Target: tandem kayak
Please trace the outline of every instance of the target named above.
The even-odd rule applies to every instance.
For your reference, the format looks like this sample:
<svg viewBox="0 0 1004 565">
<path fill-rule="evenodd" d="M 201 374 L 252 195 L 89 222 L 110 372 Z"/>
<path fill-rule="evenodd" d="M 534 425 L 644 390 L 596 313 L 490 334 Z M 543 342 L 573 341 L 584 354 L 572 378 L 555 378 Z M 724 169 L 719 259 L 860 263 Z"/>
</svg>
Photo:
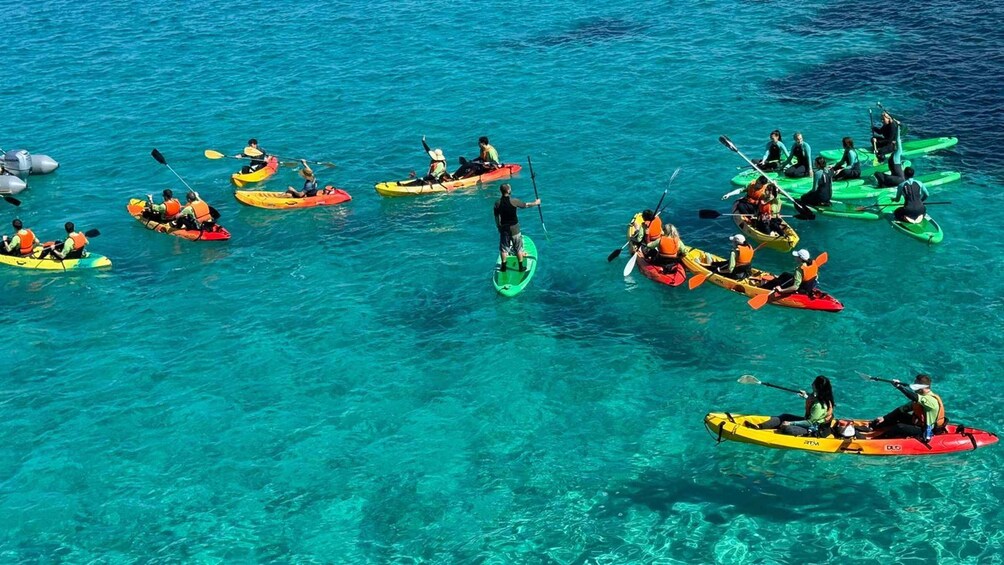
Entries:
<svg viewBox="0 0 1004 565">
<path fill-rule="evenodd" d="M 799 241 L 799 237 L 793 228 L 782 219 L 782 229 L 781 233 L 772 232 L 769 234 L 758 230 L 754 225 L 755 220 L 752 216 L 732 215 L 733 219 L 740 231 L 748 237 L 760 243 L 763 243 L 767 247 L 779 251 L 784 252 L 793 250 Z M 738 214 L 737 208 L 739 203 L 738 201 L 733 205 L 732 214 Z"/>
<path fill-rule="evenodd" d="M 130 199 L 127 209 L 130 214 L 147 228 L 156 231 L 195 241 L 221 241 L 230 239 L 230 233 L 223 227 L 215 223 L 207 230 L 192 230 L 175 227 L 171 224 L 145 218 L 141 215 L 147 202 L 141 199 Z"/>
<path fill-rule="evenodd" d="M 902 154 L 904 158 L 925 154 L 944 149 L 950 148 L 958 144 L 958 137 L 938 137 L 936 138 L 930 138 L 904 141 Z M 819 154 L 829 161 L 838 161 L 843 157 L 844 149 L 834 149 L 832 150 L 823 150 Z M 860 148 L 854 148 L 860 160 L 864 162 L 870 162 L 874 159 L 875 155 L 870 149 Z"/>
<path fill-rule="evenodd" d="M 231 179 L 234 185 L 240 188 L 249 183 L 254 183 L 263 181 L 269 178 L 276 173 L 279 165 L 278 159 L 274 156 L 269 156 L 264 167 L 249 173 L 235 173 L 231 175 Z"/>
<path fill-rule="evenodd" d="M 107 257 L 93 253 L 88 253 L 86 257 L 75 259 L 68 259 L 60 260 L 50 255 L 43 259 L 39 258 L 44 246 L 35 247 L 31 255 L 27 256 L 20 256 L 0 255 L 0 264 L 29 269 L 66 271 L 76 269 L 89 269 L 105 267 L 109 267 L 113 264 Z"/>
<path fill-rule="evenodd" d="M 673 287 L 680 286 L 685 282 L 687 277 L 686 270 L 681 262 L 669 268 L 668 273 L 663 266 L 657 266 L 650 263 L 642 256 L 638 256 L 636 260 L 636 266 L 642 273 L 646 277 L 658 283 Z M 632 222 L 628 224 L 627 233 L 627 238 L 630 243 L 637 230 L 641 229 L 643 223 L 642 214 L 638 213 L 633 217 Z M 629 247 L 633 253 L 638 248 L 635 244 L 629 243 Z"/>
<path fill-rule="evenodd" d="M 891 222 L 892 226 L 902 233 L 914 238 L 930 244 L 936 244 L 942 242 L 944 235 L 943 231 L 938 223 L 926 214 L 917 222 L 899 221 L 895 219 L 893 212 L 901 203 L 893 203 L 892 198 L 896 195 L 892 194 L 880 196 L 876 201 L 876 205 L 881 206 L 887 219 Z"/>
<path fill-rule="evenodd" d="M 852 181 L 833 181 L 833 198 L 839 200 L 871 199 L 886 194 L 896 194 L 897 187 L 879 187 L 875 184 L 875 180 L 872 176 L 868 180 L 870 184 L 863 184 L 859 178 Z M 914 177 L 930 188 L 961 180 L 961 173 L 956 171 L 943 171 L 919 175 Z M 811 185 L 807 188 L 794 189 L 789 191 L 792 196 L 797 197 L 802 195 L 811 190 Z M 905 161 L 904 166 L 910 166 L 910 161 Z M 785 201 L 786 205 L 791 206 L 790 201 Z M 847 184 L 852 182 L 856 184 Z"/>
<path fill-rule="evenodd" d="M 773 292 L 761 286 L 777 277 L 773 274 L 756 269 L 751 269 L 751 276 L 742 280 L 733 279 L 713 272 L 708 269 L 712 263 L 724 259 L 696 248 L 688 248 L 683 258 L 683 262 L 687 269 L 696 274 L 707 274 L 707 281 L 721 287 L 751 297 Z M 843 305 L 829 294 L 818 290 L 811 296 L 800 293 L 778 295 L 770 300 L 769 304 L 793 308 L 833 312 L 838 312 L 843 309 Z"/>
<path fill-rule="evenodd" d="M 383 182 L 375 185 L 376 192 L 382 196 L 390 197 L 422 195 L 451 192 L 457 189 L 481 185 L 485 183 L 500 180 L 509 179 L 521 170 L 521 164 L 504 164 L 499 168 L 481 175 L 436 183 L 429 183 L 421 179 L 412 179 L 400 181 Z"/>
<path fill-rule="evenodd" d="M 522 236 L 525 255 L 525 271 L 519 271 L 518 259 L 514 254 L 507 257 L 506 271 L 500 271 L 501 264 L 501 255 L 497 258 L 495 270 L 493 276 L 493 284 L 497 292 L 502 295 L 508 297 L 516 296 L 526 288 L 536 271 L 538 260 L 538 253 L 534 242 L 527 235 Z"/>
<path fill-rule="evenodd" d="M 327 185 L 322 194 L 320 190 L 316 196 L 300 198 L 292 197 L 284 192 L 246 191 L 239 190 L 234 193 L 236 199 L 244 204 L 256 207 L 270 209 L 290 209 L 337 205 L 351 200 L 351 196 L 345 191 Z"/>
<path fill-rule="evenodd" d="M 878 456 L 900 456 L 931 455 L 973 450 L 996 443 L 999 439 L 995 434 L 959 424 L 947 424 L 945 433 L 937 434 L 927 443 L 915 438 L 854 437 L 850 438 L 795 436 L 782 435 L 776 430 L 762 430 L 746 427 L 744 423 L 758 424 L 768 420 L 770 416 L 730 414 L 726 413 L 708 413 L 704 420 L 705 426 L 716 437 L 718 442 L 727 440 L 781 449 L 790 449 L 826 453 L 842 453 Z M 863 420 L 854 420 L 854 427 L 864 427 L 869 423 Z"/>
</svg>

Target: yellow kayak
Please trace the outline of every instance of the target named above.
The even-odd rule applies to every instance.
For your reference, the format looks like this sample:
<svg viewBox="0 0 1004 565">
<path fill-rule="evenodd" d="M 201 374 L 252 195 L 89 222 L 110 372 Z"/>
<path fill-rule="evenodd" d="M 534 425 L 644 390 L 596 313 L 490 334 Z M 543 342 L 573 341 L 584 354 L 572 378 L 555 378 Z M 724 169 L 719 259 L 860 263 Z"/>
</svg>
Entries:
<svg viewBox="0 0 1004 565">
<path fill-rule="evenodd" d="M 232 175 L 231 179 L 234 185 L 238 187 L 242 187 L 247 184 L 263 181 L 274 175 L 278 168 L 279 164 L 278 159 L 271 155 L 267 160 L 265 166 L 255 171 L 249 173 L 243 174 L 239 172 Z"/>
<path fill-rule="evenodd" d="M 110 267 L 112 263 L 107 257 L 90 252 L 87 257 L 76 259 L 66 259 L 61 261 L 51 256 L 42 259 L 38 258 L 44 248 L 40 246 L 35 248 L 30 256 L 22 256 L 0 255 L 0 264 L 29 269 L 46 270 L 58 270 L 85 269 L 105 267 Z"/>
<path fill-rule="evenodd" d="M 783 252 L 792 251 L 797 245 L 799 241 L 799 237 L 795 230 L 781 218 L 782 230 L 780 234 L 772 232 L 768 234 L 758 230 L 754 226 L 754 218 L 750 216 L 740 215 L 735 215 L 733 218 L 739 230 L 749 238 L 764 244 L 768 248 Z M 738 214 L 738 201 L 734 206 L 732 210 L 733 214 Z"/>
<path fill-rule="evenodd" d="M 522 166 L 516 164 L 504 164 L 499 168 L 488 172 L 482 175 L 437 183 L 429 183 L 420 179 L 411 179 L 400 181 L 383 182 L 375 185 L 376 192 L 382 196 L 392 197 L 421 195 L 451 192 L 457 189 L 481 185 L 487 182 L 508 179 L 520 171 Z"/>
<path fill-rule="evenodd" d="M 289 209 L 336 205 L 351 200 L 350 194 L 343 190 L 328 186 L 323 191 L 319 191 L 316 196 L 299 198 L 291 197 L 284 192 L 246 191 L 239 190 L 234 193 L 236 199 L 245 204 L 256 207 L 270 209 Z"/>
</svg>

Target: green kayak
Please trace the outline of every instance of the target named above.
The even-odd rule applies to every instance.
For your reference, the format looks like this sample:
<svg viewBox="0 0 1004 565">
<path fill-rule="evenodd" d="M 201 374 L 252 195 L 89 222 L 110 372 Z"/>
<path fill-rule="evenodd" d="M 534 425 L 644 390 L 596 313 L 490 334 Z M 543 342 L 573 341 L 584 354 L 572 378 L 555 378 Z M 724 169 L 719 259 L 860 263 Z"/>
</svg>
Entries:
<svg viewBox="0 0 1004 565">
<path fill-rule="evenodd" d="M 894 195 L 896 191 L 895 187 L 880 188 L 876 186 L 874 177 L 868 179 L 871 184 L 848 185 L 846 181 L 837 181 L 833 183 L 833 198 L 839 200 L 847 200 L 870 199 L 886 194 Z M 926 187 L 930 188 L 961 180 L 961 173 L 956 171 L 943 171 L 919 175 L 915 178 L 923 183 Z M 792 196 L 797 197 L 805 194 L 808 190 L 789 190 Z M 903 164 L 908 167 L 909 160 Z"/>
<path fill-rule="evenodd" d="M 944 234 L 939 224 L 926 214 L 919 223 L 914 223 L 894 220 L 893 212 L 897 207 L 896 203 L 891 202 L 894 194 L 880 196 L 877 200 L 877 204 L 881 205 L 890 204 L 894 204 L 882 208 L 886 217 L 897 230 L 909 236 L 931 244 L 939 243 L 944 239 Z"/>
<path fill-rule="evenodd" d="M 507 270 L 503 272 L 499 270 L 501 266 L 501 255 L 497 258 L 495 270 L 493 276 L 493 285 L 498 293 L 507 297 L 515 296 L 523 291 L 533 277 L 537 267 L 537 260 L 538 256 L 536 246 L 530 237 L 523 235 L 523 243 L 526 256 L 526 271 L 519 271 L 518 260 L 515 255 L 508 255 L 506 264 Z"/>
<path fill-rule="evenodd" d="M 958 143 L 958 138 L 954 137 L 940 137 L 936 138 L 932 138 L 913 140 L 903 142 L 903 158 L 911 157 L 953 147 Z M 843 155 L 843 149 L 835 149 L 831 150 L 824 150 L 818 153 L 829 161 L 837 161 L 841 159 Z M 870 149 L 860 147 L 855 149 L 862 163 L 870 163 L 874 159 L 874 155 Z"/>
</svg>

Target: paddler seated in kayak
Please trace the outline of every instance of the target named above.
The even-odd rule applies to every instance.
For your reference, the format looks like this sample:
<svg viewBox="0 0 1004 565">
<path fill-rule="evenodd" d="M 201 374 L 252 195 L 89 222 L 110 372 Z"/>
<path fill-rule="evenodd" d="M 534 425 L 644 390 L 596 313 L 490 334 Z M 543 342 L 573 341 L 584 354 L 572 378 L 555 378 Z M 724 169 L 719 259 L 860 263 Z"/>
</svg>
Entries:
<svg viewBox="0 0 1004 565">
<path fill-rule="evenodd" d="M 467 161 L 464 157 L 460 157 L 460 161 L 461 165 L 453 175 L 453 178 L 464 178 L 474 176 L 478 176 L 495 169 L 501 166 L 497 150 L 490 144 L 489 138 L 485 136 L 481 136 L 478 141 L 479 147 L 479 157 L 471 161 Z"/>
<path fill-rule="evenodd" d="M 75 225 L 71 222 L 66 222 L 64 228 L 68 235 L 66 239 L 61 246 L 55 242 L 45 247 L 39 257 L 40 259 L 52 255 L 60 260 L 69 259 L 78 259 L 86 257 L 89 254 L 84 250 L 89 241 L 82 232 L 75 231 Z"/>
<path fill-rule="evenodd" d="M 782 135 L 780 130 L 775 129 L 770 134 L 770 139 L 767 143 L 764 155 L 759 162 L 755 163 L 761 171 L 769 172 L 777 170 L 780 166 L 781 162 L 787 158 L 788 154 L 788 150 L 781 140 Z"/>
<path fill-rule="evenodd" d="M 499 250 L 501 257 L 500 271 L 507 271 L 506 259 L 510 253 L 516 253 L 520 272 L 526 271 L 525 259 L 526 255 L 523 246 L 523 240 L 520 230 L 517 212 L 518 208 L 526 208 L 540 205 L 540 199 L 530 202 L 524 202 L 511 197 L 511 186 L 503 183 L 500 187 L 501 196 L 494 205 L 494 216 L 500 236 L 499 243 Z"/>
<path fill-rule="evenodd" d="M 422 142 L 423 147 L 430 158 L 429 168 L 425 176 L 421 180 L 427 183 L 440 183 L 446 180 L 453 180 L 447 169 L 447 162 L 444 154 L 441 148 L 431 149 L 423 135 Z"/>
<path fill-rule="evenodd" d="M 662 222 L 655 212 L 648 208 L 635 217 L 631 224 L 630 239 L 633 250 L 657 240 L 661 236 L 662 230 Z"/>
<path fill-rule="evenodd" d="M 783 221 L 780 216 L 782 206 L 777 187 L 773 184 L 770 184 L 765 187 L 765 191 L 758 204 L 757 214 L 755 224 L 757 230 L 770 235 L 780 234 L 784 229 Z"/>
<path fill-rule="evenodd" d="M 728 261 L 718 261 L 711 264 L 709 268 L 716 273 L 737 280 L 745 279 L 751 275 L 751 266 L 754 255 L 754 249 L 747 241 L 744 235 L 740 234 L 736 234 L 728 238 L 733 245 Z"/>
<path fill-rule="evenodd" d="M 792 252 L 795 262 L 794 273 L 783 273 L 776 278 L 764 284 L 762 288 L 771 289 L 780 294 L 788 294 L 799 293 L 812 296 L 817 288 L 818 265 L 813 262 L 809 252 L 805 248 Z"/>
<path fill-rule="evenodd" d="M 650 264 L 663 267 L 663 272 L 668 274 L 680 261 L 681 257 L 682 243 L 677 229 L 671 223 L 663 223 L 660 236 L 653 241 L 645 245 L 638 250 Z"/>
<path fill-rule="evenodd" d="M 795 142 L 787 158 L 781 165 L 779 169 L 787 178 L 799 178 L 811 176 L 813 174 L 811 149 L 808 143 L 804 142 L 803 136 L 801 132 L 796 132 L 793 137 Z"/>
<path fill-rule="evenodd" d="M 174 223 L 175 227 L 181 227 L 191 230 L 207 230 L 213 222 L 210 210 L 208 204 L 200 199 L 197 193 L 193 192 L 188 192 L 186 196 L 186 206 L 182 209 Z"/>
<path fill-rule="evenodd" d="M 242 168 L 241 174 L 247 174 L 255 171 L 265 166 L 267 162 L 267 153 L 262 149 L 258 145 L 257 139 L 251 138 L 242 153 L 235 155 L 236 158 L 246 158 L 250 159 L 250 163 Z"/>
<path fill-rule="evenodd" d="M 799 395 L 805 399 L 805 407 L 804 416 L 789 414 L 782 414 L 759 424 L 743 423 L 746 427 L 763 430 L 777 429 L 778 433 L 794 436 L 804 436 L 811 435 L 819 437 L 826 437 L 832 434 L 831 426 L 835 404 L 831 383 L 827 377 L 819 374 L 811 384 L 812 393 L 808 394 L 804 391 L 799 391 Z"/>
<path fill-rule="evenodd" d="M 759 210 L 759 203 L 765 196 L 767 187 L 770 181 L 766 176 L 761 175 L 745 186 L 746 195 L 738 201 L 735 208 L 735 212 L 744 215 L 755 216 Z M 724 200 L 741 192 L 744 189 L 739 189 L 726 194 L 723 198 Z"/>
<path fill-rule="evenodd" d="M 798 198 L 799 202 L 807 206 L 829 206 L 831 202 L 832 192 L 833 175 L 832 171 L 826 168 L 826 161 L 824 157 L 818 156 L 815 162 L 816 167 L 813 177 L 813 185 L 811 190 Z"/>
<path fill-rule="evenodd" d="M 2 252 L 7 255 L 22 256 L 27 256 L 32 254 L 35 245 L 39 242 L 32 230 L 23 227 L 23 222 L 19 219 L 14 219 L 12 225 L 15 231 L 13 235 L 9 237 L 4 235 L 2 241 Z"/>
<path fill-rule="evenodd" d="M 173 197 L 173 192 L 170 188 L 162 191 L 163 202 L 160 204 L 155 204 L 151 194 L 147 194 L 147 203 L 142 213 L 142 218 L 159 222 L 164 223 L 175 219 L 181 211 L 182 207 L 180 201 Z"/>
<path fill-rule="evenodd" d="M 876 160 L 881 161 L 884 155 L 893 153 L 899 151 L 900 135 L 900 123 L 896 120 L 887 112 L 883 111 L 881 115 L 882 126 L 872 126 L 872 142 L 876 157 Z"/>
<path fill-rule="evenodd" d="M 285 194 L 290 197 L 298 198 L 311 197 L 318 195 L 318 184 L 312 170 L 307 164 L 306 160 L 301 159 L 302 166 L 297 173 L 304 179 L 302 190 L 298 192 L 294 187 L 289 186 Z"/>
<path fill-rule="evenodd" d="M 905 180 L 898 186 L 896 196 L 892 198 L 892 202 L 899 202 L 902 197 L 904 201 L 904 205 L 895 209 L 893 212 L 895 220 L 913 223 L 919 222 L 926 214 L 926 207 L 924 203 L 929 198 L 929 192 L 921 181 L 914 179 L 915 170 L 911 167 L 907 167 L 904 171 Z"/>
<path fill-rule="evenodd" d="M 860 166 L 860 160 L 854 147 L 854 143 L 852 137 L 844 137 L 842 140 L 843 154 L 840 160 L 832 166 L 834 180 L 847 180 L 860 178 L 861 169 Z M 821 167 L 817 166 L 817 169 Z"/>
<path fill-rule="evenodd" d="M 925 374 L 918 374 L 911 386 L 894 379 L 892 385 L 911 401 L 874 420 L 870 424 L 875 433 L 874 437 L 891 438 L 916 437 L 928 442 L 935 434 L 942 432 L 947 422 L 943 400 L 931 390 L 931 377 Z"/>
</svg>

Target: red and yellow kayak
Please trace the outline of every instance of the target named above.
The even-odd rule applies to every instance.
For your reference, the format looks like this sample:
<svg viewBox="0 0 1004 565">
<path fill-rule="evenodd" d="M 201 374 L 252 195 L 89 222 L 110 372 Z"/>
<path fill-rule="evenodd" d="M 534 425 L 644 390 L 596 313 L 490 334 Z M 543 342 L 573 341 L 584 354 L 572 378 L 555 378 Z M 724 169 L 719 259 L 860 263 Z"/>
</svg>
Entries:
<svg viewBox="0 0 1004 565">
<path fill-rule="evenodd" d="M 148 229 L 194 241 L 221 241 L 230 239 L 230 233 L 223 227 L 215 223 L 207 230 L 191 230 L 174 227 L 170 224 L 144 218 L 141 214 L 145 208 L 146 201 L 139 199 L 130 199 L 127 209 L 130 214 Z"/>
<path fill-rule="evenodd" d="M 379 183 L 375 185 L 376 192 L 382 196 L 390 197 L 411 196 L 451 192 L 458 189 L 482 185 L 489 182 L 508 179 L 518 173 L 522 169 L 520 164 L 504 164 L 499 168 L 488 172 L 482 175 L 437 183 L 428 183 L 420 179 L 412 179 Z"/>
<path fill-rule="evenodd" d="M 330 206 L 340 204 L 351 200 L 351 196 L 346 191 L 328 186 L 314 197 L 294 198 L 283 192 L 247 191 L 237 190 L 234 194 L 236 199 L 245 204 L 256 207 L 270 209 L 291 209 L 306 208 L 318 206 Z"/>
<path fill-rule="evenodd" d="M 761 286 L 777 277 L 773 274 L 753 268 L 750 277 L 739 280 L 733 279 L 710 271 L 708 267 L 714 262 L 725 259 L 692 247 L 686 250 L 683 261 L 687 269 L 696 274 L 707 273 L 707 281 L 721 287 L 744 295 L 751 298 L 758 295 L 767 294 L 772 291 Z M 770 300 L 769 304 L 794 308 L 832 312 L 838 312 L 843 309 L 843 305 L 829 294 L 818 290 L 813 296 L 800 293 L 780 295 Z"/>
<path fill-rule="evenodd" d="M 269 178 L 275 174 L 279 166 L 279 162 L 277 158 L 273 156 L 269 156 L 264 167 L 252 172 L 243 174 L 239 172 L 232 175 L 231 179 L 234 185 L 240 188 L 249 183 L 261 182 Z"/>
<path fill-rule="evenodd" d="M 789 449 L 827 453 L 844 453 L 877 456 L 908 456 L 941 454 L 972 450 L 996 443 L 999 439 L 995 434 L 957 424 L 947 424 L 945 433 L 935 435 L 927 444 L 917 438 L 855 437 L 851 438 L 794 436 L 784 435 L 775 430 L 762 430 L 746 427 L 744 423 L 758 424 L 767 421 L 770 416 L 721 413 L 708 413 L 704 420 L 705 426 L 720 441 L 728 440 L 774 448 Z M 854 420 L 855 428 L 867 426 L 867 421 Z"/>
</svg>

